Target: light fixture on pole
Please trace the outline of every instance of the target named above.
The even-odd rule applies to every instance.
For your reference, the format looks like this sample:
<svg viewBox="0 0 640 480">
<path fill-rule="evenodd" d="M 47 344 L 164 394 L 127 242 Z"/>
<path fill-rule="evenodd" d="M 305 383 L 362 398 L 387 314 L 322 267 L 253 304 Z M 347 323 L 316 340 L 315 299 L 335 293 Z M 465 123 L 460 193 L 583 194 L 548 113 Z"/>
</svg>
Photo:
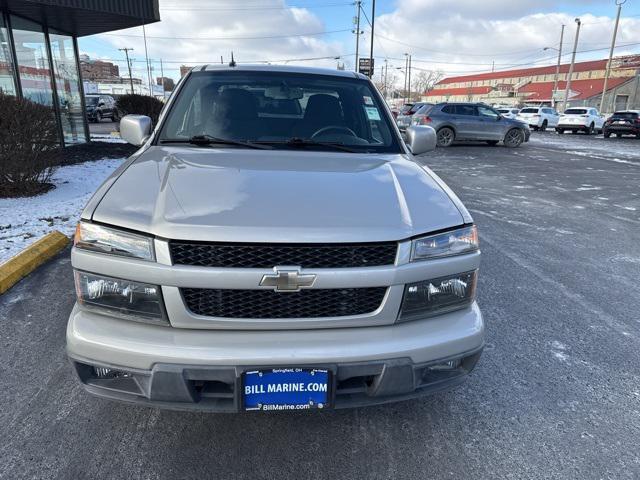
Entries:
<svg viewBox="0 0 640 480">
<path fill-rule="evenodd" d="M 572 58 L 570 66 L 567 80 L 565 93 L 561 111 L 563 112 L 567 107 L 567 103 L 569 99 L 572 77 L 574 69 L 577 47 L 579 39 L 579 35 L 581 26 L 581 22 L 580 18 L 576 18 L 575 20 L 577 27 L 572 55 Z"/>
</svg>

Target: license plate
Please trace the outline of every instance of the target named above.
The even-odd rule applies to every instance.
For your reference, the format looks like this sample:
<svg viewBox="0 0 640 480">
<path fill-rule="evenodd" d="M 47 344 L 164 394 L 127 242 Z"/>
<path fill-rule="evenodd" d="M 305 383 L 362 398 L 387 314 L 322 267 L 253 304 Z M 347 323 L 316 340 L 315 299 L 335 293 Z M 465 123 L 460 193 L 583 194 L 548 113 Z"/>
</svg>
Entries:
<svg viewBox="0 0 640 480">
<path fill-rule="evenodd" d="M 323 409 L 328 407 L 330 378 L 330 371 L 322 369 L 300 368 L 276 368 L 244 372 L 243 376 L 242 389 L 244 405 L 244 409 L 248 411 L 269 411 Z"/>
<path fill-rule="evenodd" d="M 615 122 L 618 124 L 622 124 L 623 125 L 627 123 L 626 121 L 619 121 Z"/>
</svg>

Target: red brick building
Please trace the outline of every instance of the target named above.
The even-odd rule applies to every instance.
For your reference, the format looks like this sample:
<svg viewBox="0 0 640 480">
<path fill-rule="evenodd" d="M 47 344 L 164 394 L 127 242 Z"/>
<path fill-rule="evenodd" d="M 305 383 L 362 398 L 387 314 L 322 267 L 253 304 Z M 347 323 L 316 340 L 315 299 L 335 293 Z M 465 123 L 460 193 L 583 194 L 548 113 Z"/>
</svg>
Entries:
<svg viewBox="0 0 640 480">
<path fill-rule="evenodd" d="M 534 105 L 542 104 L 551 105 L 554 101 L 554 89 L 556 74 L 556 66 L 538 67 L 460 76 L 446 78 L 436 84 L 435 88 L 424 95 L 423 99 L 430 102 L 457 101 L 470 101 L 504 105 Z M 613 58 L 604 111 L 609 111 L 640 107 L 639 77 L 640 67 L 640 55 Z M 598 106 L 603 92 L 607 59 L 575 63 L 568 103 L 569 106 Z M 565 64 L 560 67 L 555 98 L 556 103 L 564 99 L 569 69 L 569 64 Z"/>
</svg>

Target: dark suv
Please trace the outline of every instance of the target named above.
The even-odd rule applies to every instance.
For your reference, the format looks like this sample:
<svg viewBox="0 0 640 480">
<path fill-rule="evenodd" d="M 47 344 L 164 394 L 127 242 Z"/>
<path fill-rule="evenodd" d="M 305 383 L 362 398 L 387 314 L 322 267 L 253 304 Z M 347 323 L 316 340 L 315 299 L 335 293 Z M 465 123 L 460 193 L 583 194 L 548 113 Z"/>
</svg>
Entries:
<svg viewBox="0 0 640 480">
<path fill-rule="evenodd" d="M 614 133 L 617 137 L 621 137 L 624 135 L 634 135 L 638 138 L 640 138 L 640 111 L 634 110 L 624 111 L 616 112 L 603 124 L 603 133 L 605 138 L 609 138 Z"/>
<path fill-rule="evenodd" d="M 432 126 L 437 131 L 437 146 L 442 147 L 448 147 L 456 140 L 483 141 L 491 145 L 495 145 L 502 141 L 506 147 L 517 147 L 529 140 L 530 134 L 529 126 L 521 121 L 504 117 L 495 109 L 485 104 L 479 103 L 441 103 L 433 106 L 420 120 L 420 124 Z"/>
<path fill-rule="evenodd" d="M 108 118 L 115 122 L 119 120 L 118 112 L 116 107 L 116 103 L 113 97 L 109 95 L 94 95 L 85 95 L 86 114 L 89 122 L 99 122 L 104 118 Z"/>
</svg>

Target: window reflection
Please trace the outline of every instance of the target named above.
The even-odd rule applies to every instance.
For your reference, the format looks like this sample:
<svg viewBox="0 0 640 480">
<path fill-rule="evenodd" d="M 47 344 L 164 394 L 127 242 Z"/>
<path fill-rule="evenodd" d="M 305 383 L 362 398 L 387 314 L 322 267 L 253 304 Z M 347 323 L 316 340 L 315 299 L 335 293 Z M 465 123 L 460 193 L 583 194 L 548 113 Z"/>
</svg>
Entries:
<svg viewBox="0 0 640 480">
<path fill-rule="evenodd" d="M 61 122 L 65 144 L 81 143 L 86 142 L 84 129 L 82 104 L 81 99 L 77 66 L 72 37 L 66 35 L 54 33 L 50 31 L 49 36 L 55 78 L 55 82 L 61 118 Z"/>
<path fill-rule="evenodd" d="M 52 106 L 53 102 L 51 83 L 51 73 L 49 67 L 46 42 L 42 27 L 36 23 L 12 15 L 11 21 L 21 87 L 24 97 L 41 104 Z"/>
<path fill-rule="evenodd" d="M 0 15 L 0 93 L 15 95 L 16 91 L 14 83 L 14 71 L 12 62 L 8 31 L 4 22 L 2 15 Z"/>
</svg>

